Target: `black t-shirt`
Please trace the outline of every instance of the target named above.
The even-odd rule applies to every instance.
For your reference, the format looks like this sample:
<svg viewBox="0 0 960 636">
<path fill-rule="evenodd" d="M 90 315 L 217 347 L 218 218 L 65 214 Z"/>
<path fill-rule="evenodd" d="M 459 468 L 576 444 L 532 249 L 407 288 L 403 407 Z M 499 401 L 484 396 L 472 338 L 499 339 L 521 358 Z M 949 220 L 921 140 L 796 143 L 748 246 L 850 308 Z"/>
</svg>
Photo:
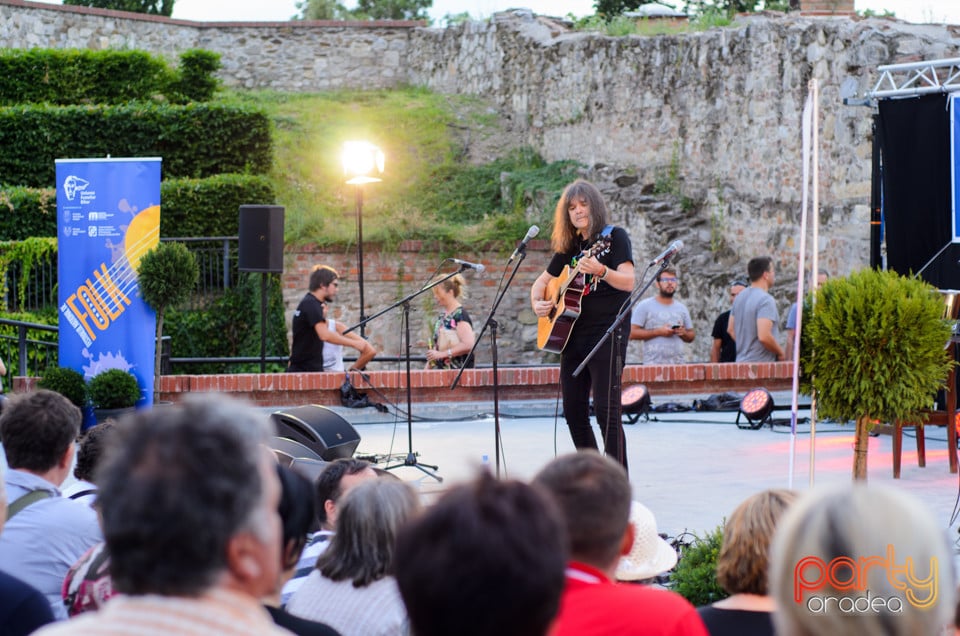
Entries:
<svg viewBox="0 0 960 636">
<path fill-rule="evenodd" d="M 311 293 L 307 293 L 299 304 L 292 321 L 292 331 L 293 337 L 289 364 L 287 370 L 291 372 L 318 372 L 323 370 L 323 342 L 316 333 L 315 326 L 318 322 L 325 322 L 325 305 Z"/>
<path fill-rule="evenodd" d="M 712 338 L 721 339 L 721 344 L 719 362 L 736 362 L 736 344 L 735 339 L 731 338 L 727 330 L 729 323 L 729 319 L 730 311 L 728 310 L 718 316 L 713 326 L 712 333 Z"/>
<path fill-rule="evenodd" d="M 581 332 L 588 333 L 603 332 L 610 326 L 624 301 L 629 297 L 629 291 L 621 291 L 611 286 L 604 281 L 593 281 L 593 276 L 586 275 L 586 289 L 581 302 L 581 313 L 573 328 L 573 333 Z M 615 271 L 619 265 L 625 262 L 632 262 L 632 245 L 627 232 L 622 228 L 616 226 L 612 228 L 609 251 L 598 256 L 598 261 Z M 562 274 L 564 266 L 574 266 L 577 258 L 596 242 L 596 237 L 588 241 L 582 241 L 578 247 L 567 253 L 555 253 L 546 269 L 549 275 L 556 277 Z M 595 288 L 592 282 L 597 282 Z"/>
<path fill-rule="evenodd" d="M 697 610 L 710 636 L 774 636 L 774 631 L 771 612 L 728 609 L 720 609 L 710 605 L 698 607 Z"/>
</svg>

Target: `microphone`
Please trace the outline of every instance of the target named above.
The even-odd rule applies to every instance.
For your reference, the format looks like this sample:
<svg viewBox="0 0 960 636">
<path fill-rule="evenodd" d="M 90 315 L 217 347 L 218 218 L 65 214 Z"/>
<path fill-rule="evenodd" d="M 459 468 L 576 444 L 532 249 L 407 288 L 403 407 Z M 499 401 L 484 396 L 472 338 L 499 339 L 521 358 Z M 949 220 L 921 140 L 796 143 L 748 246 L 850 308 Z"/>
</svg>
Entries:
<svg viewBox="0 0 960 636">
<path fill-rule="evenodd" d="M 536 225 L 532 225 L 521 242 L 510 257 L 508 263 L 515 259 L 525 248 L 528 242 L 539 234 L 540 228 Z"/>
<path fill-rule="evenodd" d="M 672 243 L 654 259 L 650 261 L 649 266 L 657 265 L 666 260 L 671 258 L 677 254 L 684 246 L 683 241 L 678 239 Z"/>
<path fill-rule="evenodd" d="M 450 258 L 446 259 L 465 268 L 473 269 L 479 274 L 485 272 L 485 266 L 482 264 L 474 263 L 455 258 Z"/>
</svg>

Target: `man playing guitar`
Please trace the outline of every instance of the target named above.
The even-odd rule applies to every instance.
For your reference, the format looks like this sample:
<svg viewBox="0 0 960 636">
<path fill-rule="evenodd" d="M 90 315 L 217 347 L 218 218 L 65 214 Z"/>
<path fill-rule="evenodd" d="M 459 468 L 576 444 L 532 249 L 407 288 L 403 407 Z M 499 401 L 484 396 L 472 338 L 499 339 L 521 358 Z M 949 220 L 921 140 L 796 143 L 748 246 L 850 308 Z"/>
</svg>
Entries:
<svg viewBox="0 0 960 636">
<path fill-rule="evenodd" d="M 578 448 L 598 448 L 589 417 L 589 399 L 592 388 L 596 416 L 603 435 L 605 453 L 626 468 L 627 460 L 621 417 L 621 374 L 628 341 L 629 325 L 626 321 L 621 324 L 616 335 L 601 347 L 578 377 L 571 375 L 608 329 L 635 284 L 630 237 L 622 227 L 608 227 L 607 209 L 599 190 L 587 181 L 577 180 L 566 187 L 557 204 L 551 241 L 554 254 L 545 271 L 536 279 L 531 289 L 531 302 L 535 314 L 542 319 L 555 314 L 556 298 L 548 298 L 548 283 L 552 288 L 568 266 L 575 275 L 583 277 L 583 295 L 579 303 L 579 311 L 561 354 L 560 377 L 564 414 L 574 445 Z M 604 234 L 610 246 L 604 251 L 590 250 Z M 619 355 L 614 355 L 616 344 L 620 347 Z M 596 254 L 581 258 L 584 253 Z"/>
</svg>

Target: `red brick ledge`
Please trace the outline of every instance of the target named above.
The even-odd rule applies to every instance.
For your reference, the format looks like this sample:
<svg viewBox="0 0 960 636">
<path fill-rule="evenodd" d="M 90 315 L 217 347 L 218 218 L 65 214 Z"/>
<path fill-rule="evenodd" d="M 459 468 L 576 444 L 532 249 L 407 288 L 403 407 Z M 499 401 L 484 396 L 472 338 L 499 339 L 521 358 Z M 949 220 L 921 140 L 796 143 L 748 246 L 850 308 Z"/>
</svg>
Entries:
<svg viewBox="0 0 960 636">
<path fill-rule="evenodd" d="M 263 406 L 293 406 L 307 404 L 340 405 L 341 373 L 276 373 L 272 374 L 240 374 L 163 376 L 159 400 L 178 401 L 188 392 L 217 392 L 237 396 Z M 706 395 L 724 392 L 744 392 L 760 386 L 775 391 L 791 389 L 792 363 L 776 363 L 702 364 L 641 366 L 632 364 L 624 370 L 624 383 L 644 383 L 656 402 L 657 394 Z M 466 370 L 455 390 L 448 389 L 456 376 L 456 371 L 435 371 L 415 370 L 411 372 L 411 392 L 413 402 L 492 401 L 493 372 L 490 368 Z M 559 366 L 501 367 L 499 380 L 501 400 L 555 399 L 558 393 Z M 406 399 L 405 371 L 373 371 L 368 374 L 372 385 L 385 394 L 388 399 L 401 403 Z M 14 392 L 29 390 L 35 386 L 36 378 L 16 377 L 13 383 Z M 363 382 L 355 377 L 357 388 L 364 388 Z"/>
</svg>

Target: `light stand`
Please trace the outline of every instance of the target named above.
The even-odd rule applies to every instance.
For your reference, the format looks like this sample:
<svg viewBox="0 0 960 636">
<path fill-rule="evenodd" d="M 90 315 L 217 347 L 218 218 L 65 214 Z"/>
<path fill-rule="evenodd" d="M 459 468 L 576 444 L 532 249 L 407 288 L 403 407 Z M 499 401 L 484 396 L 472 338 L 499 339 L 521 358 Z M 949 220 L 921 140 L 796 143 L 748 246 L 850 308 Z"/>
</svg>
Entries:
<svg viewBox="0 0 960 636">
<path fill-rule="evenodd" d="M 450 386 L 451 390 L 456 388 L 467 363 L 473 356 L 488 326 L 490 327 L 491 341 L 494 409 L 495 475 L 500 478 L 500 443 L 499 392 L 498 355 L 497 339 L 498 324 L 494 317 L 499 306 L 518 271 L 520 265 L 526 256 L 525 243 L 521 243 L 517 250 L 518 257 L 506 283 L 495 300 L 472 347 L 458 373 Z"/>
<path fill-rule="evenodd" d="M 365 317 L 364 310 L 365 306 L 364 297 L 363 245 L 362 222 L 363 191 L 361 183 L 355 183 L 356 199 L 357 240 L 358 242 L 357 251 L 358 275 L 359 296 L 360 308 L 359 314 L 360 318 L 360 336 L 365 339 Z"/>
<path fill-rule="evenodd" d="M 345 174 L 352 177 L 345 182 L 356 187 L 355 191 L 357 232 L 357 259 L 359 294 L 360 310 L 360 335 L 365 338 L 365 315 L 363 257 L 362 213 L 363 199 L 362 186 L 369 183 L 381 182 L 381 178 L 370 176 L 375 172 L 383 174 L 385 160 L 383 152 L 371 143 L 362 141 L 346 141 L 344 145 L 341 159 Z"/>
<path fill-rule="evenodd" d="M 417 453 L 413 449 L 412 430 L 411 348 L 409 322 L 409 301 L 469 268 L 462 264 L 460 269 L 435 280 L 382 310 L 368 317 L 359 323 L 344 331 L 348 333 L 360 327 L 364 324 L 398 307 L 402 307 L 401 319 L 403 324 L 405 345 L 406 395 L 406 404 L 408 443 L 408 452 L 403 462 L 387 466 L 386 470 L 409 466 L 414 467 L 442 483 L 443 478 L 432 472 L 438 470 L 438 466 L 419 462 Z"/>
</svg>

